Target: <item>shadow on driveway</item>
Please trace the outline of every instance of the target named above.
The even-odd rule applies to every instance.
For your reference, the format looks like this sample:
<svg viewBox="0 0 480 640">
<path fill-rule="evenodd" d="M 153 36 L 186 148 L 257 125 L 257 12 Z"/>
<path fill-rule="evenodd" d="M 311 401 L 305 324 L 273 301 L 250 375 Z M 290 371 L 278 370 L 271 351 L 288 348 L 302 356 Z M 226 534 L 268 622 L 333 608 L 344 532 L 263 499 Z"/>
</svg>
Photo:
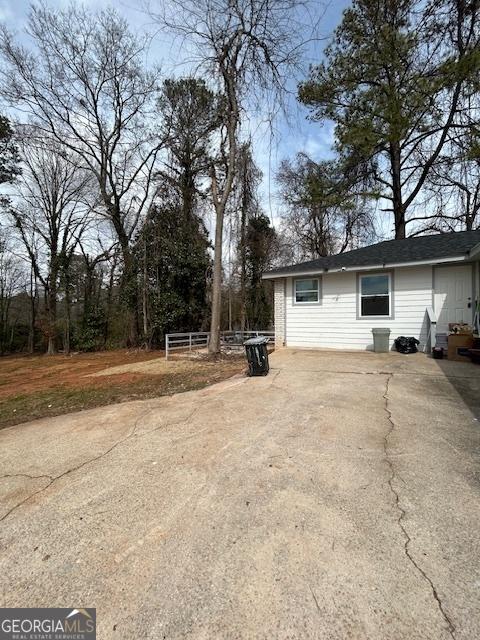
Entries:
<svg viewBox="0 0 480 640">
<path fill-rule="evenodd" d="M 469 362 L 460 362 L 445 360 L 432 360 L 434 363 L 457 392 L 465 404 L 476 418 L 480 420 L 480 365 L 473 364 Z"/>
</svg>

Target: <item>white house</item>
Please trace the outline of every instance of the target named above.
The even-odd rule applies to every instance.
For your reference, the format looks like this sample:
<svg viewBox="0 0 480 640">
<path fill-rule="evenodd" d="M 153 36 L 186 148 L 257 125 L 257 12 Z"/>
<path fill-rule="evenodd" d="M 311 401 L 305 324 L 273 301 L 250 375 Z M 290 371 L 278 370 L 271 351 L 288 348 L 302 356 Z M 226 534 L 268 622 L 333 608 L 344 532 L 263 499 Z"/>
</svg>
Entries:
<svg viewBox="0 0 480 640">
<path fill-rule="evenodd" d="M 274 280 L 275 309 L 275 346 L 353 349 L 373 349 L 372 328 L 387 327 L 391 330 L 390 341 L 401 335 L 418 337 L 422 348 L 429 348 L 434 339 L 435 331 L 447 333 L 449 322 L 464 322 L 472 324 L 476 301 L 480 299 L 480 230 L 425 236 L 387 241 L 341 254 L 275 269 L 264 274 L 262 278 Z"/>
</svg>

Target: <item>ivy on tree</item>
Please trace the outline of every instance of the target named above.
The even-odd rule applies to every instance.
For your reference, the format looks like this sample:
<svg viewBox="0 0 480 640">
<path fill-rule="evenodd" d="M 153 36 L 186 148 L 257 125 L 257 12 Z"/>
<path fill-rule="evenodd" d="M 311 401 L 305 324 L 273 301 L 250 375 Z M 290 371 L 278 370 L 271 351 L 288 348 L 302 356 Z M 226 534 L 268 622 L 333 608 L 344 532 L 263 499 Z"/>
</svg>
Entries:
<svg viewBox="0 0 480 640">
<path fill-rule="evenodd" d="M 9 120 L 4 116 L 0 116 L 0 184 L 11 183 L 21 172 L 19 165 L 20 160 L 17 146 L 14 141 L 13 136 L 13 130 Z"/>
</svg>

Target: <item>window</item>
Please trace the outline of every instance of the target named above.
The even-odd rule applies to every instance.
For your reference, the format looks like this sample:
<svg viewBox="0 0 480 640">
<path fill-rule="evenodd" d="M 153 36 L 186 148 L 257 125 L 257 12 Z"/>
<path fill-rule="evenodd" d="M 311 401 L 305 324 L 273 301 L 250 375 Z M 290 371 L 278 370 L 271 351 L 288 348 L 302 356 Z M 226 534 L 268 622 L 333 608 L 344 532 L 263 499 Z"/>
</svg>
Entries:
<svg viewBox="0 0 480 640">
<path fill-rule="evenodd" d="M 364 275 L 360 276 L 360 317 L 379 316 L 387 317 L 391 315 L 391 278 L 390 274 L 376 274 L 374 275 Z"/>
<path fill-rule="evenodd" d="M 311 279 L 299 279 L 294 281 L 294 297 L 295 303 L 318 303 L 320 300 L 320 289 L 319 278 L 313 278 Z"/>
</svg>

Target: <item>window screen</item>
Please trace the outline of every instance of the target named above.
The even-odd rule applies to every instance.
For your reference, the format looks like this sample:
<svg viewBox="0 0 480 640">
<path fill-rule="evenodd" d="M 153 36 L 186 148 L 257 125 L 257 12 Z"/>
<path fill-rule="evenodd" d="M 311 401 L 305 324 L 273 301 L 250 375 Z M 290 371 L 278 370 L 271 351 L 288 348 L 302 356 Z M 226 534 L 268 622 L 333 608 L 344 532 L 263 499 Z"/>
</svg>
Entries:
<svg viewBox="0 0 480 640">
<path fill-rule="evenodd" d="M 360 280 L 361 316 L 390 316 L 390 297 L 391 287 L 389 274 L 382 274 L 380 275 L 369 275 L 361 276 Z"/>
<path fill-rule="evenodd" d="M 294 290 L 295 294 L 295 303 L 319 303 L 319 278 L 314 278 L 312 279 L 301 279 L 295 280 Z"/>
</svg>

